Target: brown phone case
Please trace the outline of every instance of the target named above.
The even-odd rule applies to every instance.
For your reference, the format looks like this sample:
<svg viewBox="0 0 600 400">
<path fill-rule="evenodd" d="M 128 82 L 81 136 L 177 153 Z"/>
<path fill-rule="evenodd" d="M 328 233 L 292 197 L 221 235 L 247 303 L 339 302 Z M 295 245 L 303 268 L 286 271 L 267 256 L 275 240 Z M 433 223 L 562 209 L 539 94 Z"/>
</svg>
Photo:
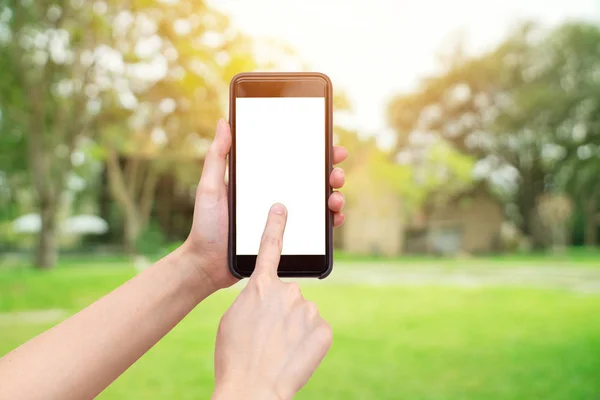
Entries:
<svg viewBox="0 0 600 400">
<path fill-rule="evenodd" d="M 333 149 L 333 139 L 332 135 L 333 129 L 332 116 L 333 112 L 332 93 L 332 86 L 331 81 L 327 75 L 320 73 L 295 73 L 256 72 L 252 73 L 241 73 L 233 77 L 230 86 L 229 120 L 232 134 L 232 148 L 229 158 L 229 183 L 228 187 L 229 209 L 228 263 L 230 271 L 235 277 L 240 279 L 251 276 L 236 268 L 236 257 L 234 244 L 236 232 L 235 219 L 236 200 L 235 187 L 235 107 L 235 87 L 240 82 L 257 82 L 281 83 L 299 80 L 307 80 L 320 79 L 326 83 L 326 161 L 326 166 L 328 173 L 326 180 L 326 203 L 332 191 L 328 178 L 332 171 Z M 318 273 L 312 274 L 301 272 L 296 273 L 292 271 L 278 271 L 279 277 L 310 277 L 324 279 L 332 272 L 333 266 L 333 214 L 327 206 L 326 219 L 326 268 Z"/>
</svg>

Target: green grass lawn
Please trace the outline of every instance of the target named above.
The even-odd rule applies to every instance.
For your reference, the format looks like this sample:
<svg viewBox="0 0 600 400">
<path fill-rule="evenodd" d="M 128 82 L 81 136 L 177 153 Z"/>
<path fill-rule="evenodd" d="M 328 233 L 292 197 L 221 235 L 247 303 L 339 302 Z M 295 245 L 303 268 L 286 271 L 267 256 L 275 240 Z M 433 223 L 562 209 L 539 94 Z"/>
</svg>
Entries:
<svg viewBox="0 0 600 400">
<path fill-rule="evenodd" d="M 551 266 L 566 267 L 570 266 L 587 267 L 600 267 L 600 248 L 572 247 L 561 253 L 555 253 L 551 251 L 543 251 L 524 253 L 516 253 L 481 255 L 477 255 L 466 257 L 447 258 L 430 255 L 404 255 L 396 257 L 392 257 L 365 255 L 358 255 L 337 250 L 335 254 L 336 260 L 349 264 L 371 262 L 389 262 L 396 263 L 400 266 L 417 266 L 425 264 L 433 264 L 444 267 L 454 267 L 458 266 L 473 267 L 487 266 L 492 267 L 510 267 L 533 266 L 546 267 Z"/>
<path fill-rule="evenodd" d="M 584 295 L 563 291 L 507 288 L 465 289 L 446 287 L 377 287 L 355 284 L 329 284 L 325 281 L 304 286 L 305 297 L 315 300 L 334 331 L 334 345 L 320 368 L 297 398 L 304 399 L 484 399 L 488 400 L 511 399 L 600 399 L 600 295 Z M 213 383 L 212 361 L 214 338 L 219 318 L 237 294 L 236 288 L 218 293 L 202 304 L 162 341 L 101 395 L 100 399 L 209 399 Z M 0 312 L 34 309 L 60 308 L 75 312 L 134 275 L 134 270 L 114 261 L 104 268 L 100 263 L 79 267 L 72 265 L 44 273 L 28 270 L 0 270 Z M 47 328 L 50 324 L 13 323 L 0 326 L 0 356 Z"/>
</svg>

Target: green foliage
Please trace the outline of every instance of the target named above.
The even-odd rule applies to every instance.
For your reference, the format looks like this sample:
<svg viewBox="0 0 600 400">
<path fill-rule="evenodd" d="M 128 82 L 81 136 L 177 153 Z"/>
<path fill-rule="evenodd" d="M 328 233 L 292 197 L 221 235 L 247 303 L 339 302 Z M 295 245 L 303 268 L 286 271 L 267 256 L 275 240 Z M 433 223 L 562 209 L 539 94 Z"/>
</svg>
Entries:
<svg viewBox="0 0 600 400">
<path fill-rule="evenodd" d="M 168 254 L 174 251 L 178 248 L 183 244 L 183 241 L 176 241 L 178 242 L 173 242 L 169 243 L 164 247 L 165 251 L 166 254 L 164 255 Z"/>
<path fill-rule="evenodd" d="M 421 159 L 418 163 L 408 164 L 400 164 L 394 158 L 393 153 L 379 149 L 374 139 L 361 139 L 349 132 L 338 132 L 341 139 L 340 143 L 348 148 L 353 159 L 350 165 L 345 164 L 349 178 L 344 190 L 350 198 L 364 196 L 366 191 L 375 196 L 390 194 L 399 196 L 403 201 L 404 208 L 408 211 L 419 206 L 434 193 L 438 198 L 448 197 L 467 189 L 473 184 L 472 173 L 474 158 L 456 151 L 450 143 L 439 142 L 420 155 Z"/>
<path fill-rule="evenodd" d="M 226 113 L 229 80 L 237 73 L 259 68 L 253 56 L 253 41 L 231 28 L 227 17 L 203 1 L 181 0 L 173 1 L 139 0 L 124 2 L 112 0 L 97 2 L 74 1 L 46 2 L 0 0 L 0 166 L 0 173 L 10 175 L 10 191 L 33 185 L 39 205 L 46 207 L 44 215 L 57 215 L 60 201 L 67 190 L 67 182 L 73 170 L 89 183 L 85 193 L 77 193 L 75 208 L 85 207 L 98 195 L 100 170 L 96 167 L 110 156 L 116 161 L 108 180 L 111 185 L 121 176 L 122 185 L 113 185 L 110 192 L 119 207 L 128 209 L 120 215 L 134 215 L 143 227 L 152 207 L 156 175 L 172 174 L 188 183 L 188 176 L 198 171 L 177 164 L 201 161 L 207 148 L 206 142 L 214 135 L 216 121 Z M 5 182 L 0 182 L 0 208 L 17 203 L 15 197 L 3 198 Z M 71 156 L 85 153 L 84 165 L 73 165 Z M 128 159 L 145 160 L 128 169 L 122 161 Z"/>
<path fill-rule="evenodd" d="M 567 192 L 576 200 L 581 197 L 600 196 L 600 181 L 596 179 L 600 165 L 600 81 L 597 74 L 600 69 L 600 27 L 594 24 L 573 22 L 548 30 L 530 23 L 523 24 L 497 46 L 484 54 L 471 58 L 458 53 L 445 67 L 442 73 L 426 78 L 415 92 L 402 95 L 393 100 L 388 109 L 388 118 L 398 135 L 398 152 L 415 150 L 410 138 L 425 132 L 453 145 L 458 151 L 472 156 L 482 172 L 481 177 L 491 184 L 494 190 L 518 209 L 525 232 L 531 235 L 536 203 L 540 195 L 546 192 Z"/>
<path fill-rule="evenodd" d="M 473 179 L 473 167 L 475 162 L 474 157 L 469 155 L 458 152 L 452 145 L 446 142 L 440 142 L 431 146 L 427 153 L 421 166 L 417 168 L 416 173 L 422 172 L 421 185 L 424 188 L 422 201 L 424 201 L 428 195 L 433 194 L 441 201 L 446 198 L 449 198 L 470 188 L 474 182 Z"/>
<path fill-rule="evenodd" d="M 370 143 L 364 147 L 372 146 L 367 155 L 366 160 L 366 169 L 369 178 L 374 184 L 371 190 L 375 191 L 382 190 L 391 191 L 400 195 L 408 193 L 410 189 L 411 172 L 409 168 L 397 164 L 391 161 L 389 154 L 381 150 L 376 148 L 374 144 Z"/>
<path fill-rule="evenodd" d="M 149 225 L 140 235 L 136 243 L 136 248 L 141 254 L 150 255 L 154 255 L 163 252 L 167 242 L 166 238 L 160 227 L 156 222 L 152 221 Z"/>
<path fill-rule="evenodd" d="M 11 220 L 4 221 L 0 220 L 0 254 L 3 252 L 15 251 L 15 250 L 31 248 L 31 247 L 35 241 L 31 234 L 21 234 L 14 231 Z"/>
</svg>

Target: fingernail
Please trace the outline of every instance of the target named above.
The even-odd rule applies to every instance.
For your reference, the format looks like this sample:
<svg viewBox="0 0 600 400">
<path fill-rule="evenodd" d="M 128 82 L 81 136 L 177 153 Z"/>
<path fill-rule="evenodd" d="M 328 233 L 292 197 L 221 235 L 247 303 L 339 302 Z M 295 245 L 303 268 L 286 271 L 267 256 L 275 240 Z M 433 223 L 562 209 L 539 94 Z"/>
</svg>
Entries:
<svg viewBox="0 0 600 400">
<path fill-rule="evenodd" d="M 286 213 L 286 209 L 282 204 L 278 203 L 274 205 L 273 205 L 272 209 L 271 209 L 273 213 L 280 215 L 284 215 Z"/>
<path fill-rule="evenodd" d="M 223 127 L 224 129 L 225 124 L 225 120 L 222 118 L 220 118 L 217 125 L 217 129 L 218 131 L 222 131 Z"/>
</svg>

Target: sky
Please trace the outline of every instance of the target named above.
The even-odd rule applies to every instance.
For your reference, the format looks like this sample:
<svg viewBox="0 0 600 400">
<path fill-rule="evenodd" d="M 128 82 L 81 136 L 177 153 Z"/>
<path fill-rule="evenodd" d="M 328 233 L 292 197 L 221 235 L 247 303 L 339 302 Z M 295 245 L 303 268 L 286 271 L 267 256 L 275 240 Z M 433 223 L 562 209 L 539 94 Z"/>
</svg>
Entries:
<svg viewBox="0 0 600 400">
<path fill-rule="evenodd" d="M 235 28 L 257 38 L 275 38 L 290 45 L 301 59 L 313 70 L 326 73 L 333 81 L 334 89 L 344 92 L 351 102 L 353 113 L 350 124 L 365 135 L 375 135 L 382 146 L 389 146 L 393 141 L 393 135 L 387 127 L 385 113 L 388 102 L 394 95 L 415 87 L 421 77 L 434 71 L 440 66 L 437 56 L 451 45 L 454 38 L 460 35 L 464 38 L 469 52 L 476 53 L 489 48 L 501 40 L 510 28 L 522 20 L 534 20 L 549 26 L 571 19 L 600 21 L 600 0 L 414 0 L 212 0 L 210 4 L 229 15 Z"/>
</svg>

